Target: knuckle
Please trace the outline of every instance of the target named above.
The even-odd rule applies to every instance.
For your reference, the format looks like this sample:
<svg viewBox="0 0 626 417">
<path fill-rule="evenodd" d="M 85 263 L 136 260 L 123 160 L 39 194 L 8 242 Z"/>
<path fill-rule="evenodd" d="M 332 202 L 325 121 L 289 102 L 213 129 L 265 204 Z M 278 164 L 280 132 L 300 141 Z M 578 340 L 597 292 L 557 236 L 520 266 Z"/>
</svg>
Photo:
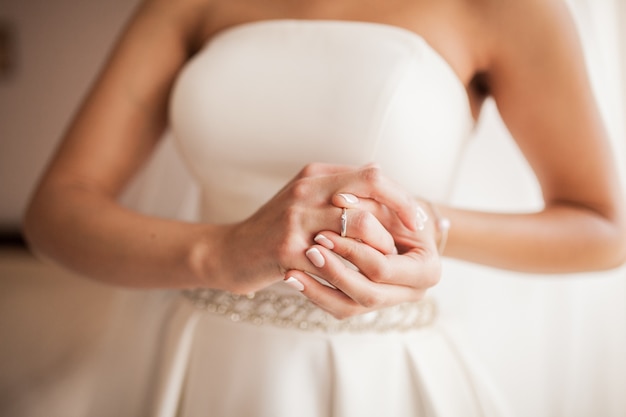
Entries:
<svg viewBox="0 0 626 417">
<path fill-rule="evenodd" d="M 356 225 L 358 229 L 362 232 L 367 233 L 372 231 L 377 220 L 375 216 L 371 213 L 366 211 L 359 211 L 356 216 Z"/>
<path fill-rule="evenodd" d="M 291 196 L 297 200 L 301 200 L 311 196 L 312 189 L 311 182 L 309 178 L 300 178 L 294 182 L 291 188 Z"/>
<path fill-rule="evenodd" d="M 381 170 L 379 166 L 375 165 L 371 165 L 363 169 L 361 174 L 364 180 L 369 183 L 375 185 L 379 184 L 383 178 Z"/>
<path fill-rule="evenodd" d="M 364 297 L 360 300 L 360 304 L 364 307 L 368 309 L 370 309 L 382 306 L 384 299 L 384 298 L 381 294 L 377 292 L 373 292 Z"/>
<path fill-rule="evenodd" d="M 364 218 L 365 217 L 363 212 L 358 210 L 349 210 L 348 225 L 352 231 L 359 231 L 359 232 L 363 231 L 364 225 L 366 221 Z"/>
<path fill-rule="evenodd" d="M 321 163 L 317 163 L 313 162 L 315 163 L 309 163 L 304 166 L 300 172 L 299 175 L 300 178 L 313 176 L 318 175 L 321 169 Z"/>
<path fill-rule="evenodd" d="M 386 262 L 380 262 L 375 265 L 372 269 L 368 278 L 372 281 L 378 283 L 385 283 L 390 282 L 392 277 L 392 273 L 390 265 Z"/>
<path fill-rule="evenodd" d="M 347 242 L 347 244 L 343 245 L 339 254 L 343 257 L 349 260 L 353 260 L 357 256 L 357 252 L 358 252 L 354 242 Z"/>
</svg>

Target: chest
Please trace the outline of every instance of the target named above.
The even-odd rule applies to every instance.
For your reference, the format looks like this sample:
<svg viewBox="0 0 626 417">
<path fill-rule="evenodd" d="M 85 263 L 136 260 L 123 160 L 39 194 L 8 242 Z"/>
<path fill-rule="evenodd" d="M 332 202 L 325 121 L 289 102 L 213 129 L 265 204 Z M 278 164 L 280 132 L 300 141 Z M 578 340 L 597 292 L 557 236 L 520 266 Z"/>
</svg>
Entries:
<svg viewBox="0 0 626 417">
<path fill-rule="evenodd" d="M 304 2 L 289 0 L 215 0 L 211 10 L 211 16 L 206 21 L 203 38 L 208 39 L 219 32 L 230 27 L 254 21 L 282 19 L 325 20 L 339 20 L 373 22 L 396 26 L 412 31 L 425 39 L 449 64 L 469 91 L 471 82 L 477 72 L 476 63 L 481 52 L 477 48 L 481 43 L 476 41 L 475 21 L 473 17 L 475 7 L 469 7 L 466 0 L 313 0 Z M 467 91 L 471 98 L 473 92 Z"/>
<path fill-rule="evenodd" d="M 463 85 L 447 62 L 422 38 L 410 31 L 387 25 L 360 22 L 276 19 L 238 25 L 220 33 L 192 60 L 180 76 L 173 94 L 172 109 L 173 130 L 187 159 L 197 175 L 214 196 L 221 191 L 250 197 L 250 189 L 273 191 L 309 161 L 356 165 L 377 161 L 386 173 L 416 194 L 441 198 L 453 176 L 463 143 L 472 125 L 467 96 Z M 235 179 L 225 191 L 221 188 L 226 177 Z M 255 202 L 268 196 L 253 194 Z"/>
</svg>

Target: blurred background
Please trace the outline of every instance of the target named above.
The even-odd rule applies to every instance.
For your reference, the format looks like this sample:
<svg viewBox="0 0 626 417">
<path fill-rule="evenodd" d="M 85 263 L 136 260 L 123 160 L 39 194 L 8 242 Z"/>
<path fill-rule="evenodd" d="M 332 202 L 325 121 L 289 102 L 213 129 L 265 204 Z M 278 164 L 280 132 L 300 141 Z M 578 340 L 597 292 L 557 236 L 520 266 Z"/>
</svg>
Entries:
<svg viewBox="0 0 626 417">
<path fill-rule="evenodd" d="M 119 304 L 141 299 L 144 295 L 105 286 L 76 277 L 34 257 L 21 245 L 20 220 L 32 189 L 67 124 L 137 0 L 0 0 L 0 416 L 84 416 L 94 382 L 90 364 L 98 359 L 110 316 L 119 312 Z M 446 260 L 443 283 L 435 290 L 445 293 L 443 310 L 452 337 L 463 339 L 509 397 L 519 416 L 626 416 L 626 269 L 608 272 L 544 277 L 504 272 Z M 464 163 L 454 200 L 456 205 L 491 210 L 533 209 L 540 205 L 540 195 L 532 175 L 500 121 L 492 102 L 487 104 Z M 569 0 L 584 46 L 592 83 L 612 140 L 623 180 L 626 175 L 626 0 Z"/>
</svg>

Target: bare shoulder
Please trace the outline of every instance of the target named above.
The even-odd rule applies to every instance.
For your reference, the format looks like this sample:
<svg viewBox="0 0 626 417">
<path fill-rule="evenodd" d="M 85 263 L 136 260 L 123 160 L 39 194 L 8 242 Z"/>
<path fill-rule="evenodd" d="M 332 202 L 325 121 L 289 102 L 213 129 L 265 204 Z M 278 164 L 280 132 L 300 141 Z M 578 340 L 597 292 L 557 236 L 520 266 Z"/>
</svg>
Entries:
<svg viewBox="0 0 626 417">
<path fill-rule="evenodd" d="M 582 49 L 578 33 L 569 7 L 564 0 L 459 0 L 463 3 L 473 25 L 472 40 L 472 47 L 478 51 L 479 62 L 476 66 L 485 86 L 485 90 L 496 99 L 501 111 L 506 111 L 505 107 L 517 109 L 531 101 L 537 99 L 536 95 L 546 88 L 563 97 L 574 88 L 582 95 L 588 93 L 588 82 Z M 511 106 L 504 105 L 513 101 L 517 102 Z M 528 102 L 520 103 L 524 99 Z"/>
<path fill-rule="evenodd" d="M 558 59 L 561 54 L 576 54 L 579 46 L 577 32 L 569 9 L 564 0 L 468 0 L 479 15 L 481 27 L 481 35 L 486 46 L 486 61 L 492 70 L 496 71 L 502 65 L 512 64 L 519 59 L 525 61 L 538 59 L 549 54 L 557 54 L 554 58 Z"/>
<path fill-rule="evenodd" d="M 178 0 L 174 1 L 168 0 L 143 0 L 139 3 L 139 7 L 144 13 L 149 14 L 155 17 L 171 18 L 175 19 L 183 17 L 184 18 L 201 18 L 204 13 L 209 11 L 211 6 L 218 2 L 217 0 Z"/>
<path fill-rule="evenodd" d="M 211 10 L 217 0 L 142 0 L 139 5 L 135 16 L 135 20 L 146 22 L 148 27 L 159 27 L 166 31 L 176 32 L 188 46 L 192 49 L 196 47 L 202 42 L 204 35 L 204 28 L 207 20 L 211 15 Z"/>
<path fill-rule="evenodd" d="M 479 6 L 492 23 L 492 27 L 509 34 L 531 33 L 535 30 L 543 30 L 551 27 L 555 30 L 562 30 L 571 23 L 571 18 L 567 4 L 564 0 L 474 0 Z"/>
<path fill-rule="evenodd" d="M 615 189 L 609 189 L 614 183 L 606 131 L 598 110 L 586 68 L 581 42 L 570 9 L 564 0 L 466 0 L 477 5 L 482 15 L 482 37 L 487 40 L 488 59 L 485 70 L 490 92 L 506 125 L 535 172 L 547 202 L 577 201 L 587 207 L 600 207 L 612 198 Z M 586 161 L 583 165 L 571 161 Z"/>
</svg>

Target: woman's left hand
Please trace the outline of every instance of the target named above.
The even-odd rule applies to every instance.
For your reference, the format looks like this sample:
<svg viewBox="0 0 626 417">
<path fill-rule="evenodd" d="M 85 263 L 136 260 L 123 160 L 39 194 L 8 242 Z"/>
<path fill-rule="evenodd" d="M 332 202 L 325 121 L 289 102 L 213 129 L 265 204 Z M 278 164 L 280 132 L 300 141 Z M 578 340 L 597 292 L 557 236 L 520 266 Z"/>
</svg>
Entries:
<svg viewBox="0 0 626 417">
<path fill-rule="evenodd" d="M 310 261 L 311 268 L 305 271 L 287 270 L 286 281 L 302 291 L 311 301 L 337 318 L 342 319 L 406 302 L 421 300 L 426 291 L 439 281 L 440 273 L 440 261 L 434 238 L 435 232 L 432 220 L 425 221 L 423 230 L 417 231 L 408 230 L 389 209 L 371 200 L 359 199 L 357 204 L 349 204 L 348 215 L 347 236 L 343 237 L 332 231 L 322 231 L 314 238 L 317 244 L 313 245 L 305 252 Z M 383 253 L 360 240 L 349 237 L 361 234 L 359 229 L 368 227 L 362 219 L 372 222 L 372 217 L 381 223 L 396 243 L 399 253 Z M 337 196 L 336 203 L 345 207 L 341 196 Z M 329 286 L 312 277 L 312 274 L 328 282 Z"/>
</svg>

